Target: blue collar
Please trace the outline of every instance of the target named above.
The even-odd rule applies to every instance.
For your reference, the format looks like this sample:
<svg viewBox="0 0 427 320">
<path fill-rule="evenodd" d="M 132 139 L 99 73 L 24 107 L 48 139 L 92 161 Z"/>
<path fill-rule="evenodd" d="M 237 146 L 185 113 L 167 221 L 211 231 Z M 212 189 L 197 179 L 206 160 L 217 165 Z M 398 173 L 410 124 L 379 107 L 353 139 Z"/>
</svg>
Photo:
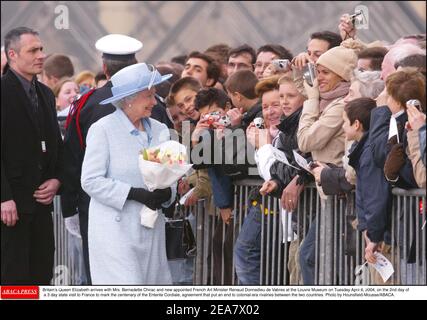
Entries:
<svg viewBox="0 0 427 320">
<path fill-rule="evenodd" d="M 122 123 L 125 127 L 127 132 L 134 136 L 140 136 L 140 131 L 134 127 L 134 126 L 126 115 L 121 109 L 117 109 L 117 114 L 119 117 Z M 148 118 L 142 118 L 141 120 L 147 135 L 148 145 L 147 147 L 149 147 L 152 141 L 153 136 L 152 135 L 152 131 L 150 118 L 146 117 Z"/>
</svg>

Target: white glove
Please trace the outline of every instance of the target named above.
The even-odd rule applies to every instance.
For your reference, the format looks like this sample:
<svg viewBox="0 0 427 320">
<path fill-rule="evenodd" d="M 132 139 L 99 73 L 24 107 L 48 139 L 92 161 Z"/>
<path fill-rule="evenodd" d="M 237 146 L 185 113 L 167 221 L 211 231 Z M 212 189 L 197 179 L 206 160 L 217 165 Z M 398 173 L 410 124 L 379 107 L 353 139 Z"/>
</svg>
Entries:
<svg viewBox="0 0 427 320">
<path fill-rule="evenodd" d="M 320 94 L 318 86 L 318 82 L 317 77 L 313 82 L 313 86 L 310 86 L 304 79 L 304 83 L 303 83 L 306 94 L 309 100 L 310 99 L 314 99 L 319 100 L 320 96 Z"/>
</svg>

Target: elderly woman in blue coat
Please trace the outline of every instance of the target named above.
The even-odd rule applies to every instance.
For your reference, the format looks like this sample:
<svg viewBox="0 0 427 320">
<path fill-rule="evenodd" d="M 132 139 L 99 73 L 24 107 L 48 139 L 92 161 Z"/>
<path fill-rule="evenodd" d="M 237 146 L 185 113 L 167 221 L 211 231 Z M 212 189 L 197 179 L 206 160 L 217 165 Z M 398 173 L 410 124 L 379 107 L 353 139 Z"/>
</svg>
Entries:
<svg viewBox="0 0 427 320">
<path fill-rule="evenodd" d="M 143 62 L 123 68 L 111 78 L 112 85 L 112 97 L 101 102 L 101 104 L 111 103 L 116 106 L 117 110 L 93 124 L 88 132 L 86 149 L 81 178 L 82 187 L 91 197 L 89 209 L 89 255 L 92 284 L 127 285 L 172 284 L 171 277 L 167 261 L 165 243 L 165 222 L 163 214 L 159 215 L 153 228 L 142 226 L 140 220 L 140 212 L 143 206 L 147 206 L 153 210 L 168 206 L 175 200 L 176 186 L 151 192 L 146 189 L 138 164 L 138 154 L 144 148 L 153 147 L 171 138 L 167 126 L 149 117 L 156 102 L 154 86 L 167 80 L 171 75 L 161 76 L 157 70 L 150 68 Z"/>
</svg>

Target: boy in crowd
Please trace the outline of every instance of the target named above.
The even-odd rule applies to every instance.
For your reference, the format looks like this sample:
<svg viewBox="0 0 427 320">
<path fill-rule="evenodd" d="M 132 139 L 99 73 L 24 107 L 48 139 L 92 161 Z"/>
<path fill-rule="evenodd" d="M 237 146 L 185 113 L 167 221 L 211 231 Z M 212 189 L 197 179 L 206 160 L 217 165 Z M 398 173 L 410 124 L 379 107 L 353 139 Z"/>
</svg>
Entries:
<svg viewBox="0 0 427 320">
<path fill-rule="evenodd" d="M 214 87 L 220 76 L 220 69 L 217 63 L 209 55 L 195 51 L 194 51 L 189 54 L 185 64 L 184 69 L 181 75 L 182 78 L 189 76 L 198 79 L 203 87 Z"/>
<path fill-rule="evenodd" d="M 227 114 L 231 117 L 231 126 L 239 126 L 246 131 L 246 129 L 253 120 L 257 117 L 262 117 L 262 108 L 261 103 L 255 92 L 255 87 L 258 82 L 256 75 L 251 70 L 240 70 L 230 75 L 224 85 L 233 105 L 235 108 L 229 110 Z"/>
<path fill-rule="evenodd" d="M 356 141 L 352 146 L 349 156 L 349 163 L 356 171 L 357 180 L 356 183 L 356 212 L 358 219 L 358 230 L 363 232 L 366 241 L 365 256 L 369 263 L 376 263 L 376 258 L 373 251 L 379 251 L 391 261 L 390 215 L 391 205 L 391 189 L 383 174 L 382 170 L 375 165 L 370 147 L 368 141 L 370 122 L 370 113 L 376 106 L 376 102 L 370 98 L 358 98 L 350 102 L 345 106 L 343 116 L 343 129 L 347 139 Z M 376 272 L 371 269 L 374 284 L 384 284 L 382 280 Z"/>
</svg>

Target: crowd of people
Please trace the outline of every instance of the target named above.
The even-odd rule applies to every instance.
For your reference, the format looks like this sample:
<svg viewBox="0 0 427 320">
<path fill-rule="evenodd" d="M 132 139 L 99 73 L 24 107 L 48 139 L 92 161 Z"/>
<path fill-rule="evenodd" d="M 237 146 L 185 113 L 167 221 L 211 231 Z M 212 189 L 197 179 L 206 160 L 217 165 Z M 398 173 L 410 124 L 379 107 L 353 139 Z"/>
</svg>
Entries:
<svg viewBox="0 0 427 320">
<path fill-rule="evenodd" d="M 266 44 L 256 49 L 245 43 L 233 48 L 225 44 L 213 45 L 202 52 L 196 51 L 151 65 L 147 62 L 138 62 L 135 55 L 143 47 L 140 41 L 125 35 L 105 35 L 94 46 L 103 53 L 100 70 L 83 70 L 77 76 L 70 57 L 56 53 L 46 55 L 38 32 L 26 27 L 15 28 L 6 34 L 3 51 L 1 89 L 1 284 L 50 284 L 53 276 L 54 236 L 51 212 L 55 195 L 60 195 L 62 213 L 71 236 L 70 246 L 83 270 L 75 284 L 134 285 L 192 283 L 192 262 L 184 261 L 182 266 L 168 262 L 166 252 L 165 223 L 176 209 L 178 199 L 190 192 L 183 205 L 188 208 L 205 198 L 210 212 L 220 212 L 212 239 L 208 239 L 213 255 L 208 257 L 212 263 L 213 284 L 230 284 L 235 272 L 242 285 L 260 285 L 262 213 L 261 196 L 280 199 L 281 208 L 290 216 L 297 209 L 300 196 L 306 186 L 314 182 L 322 201 L 331 195 L 356 196 L 357 229 L 362 232 L 366 242 L 365 258 L 370 264 L 376 261 L 376 251 L 391 259 L 392 248 L 402 244 L 390 241 L 392 188 L 426 188 L 426 134 L 425 113 L 426 35 L 405 35 L 394 43 L 379 41 L 366 43 L 359 39 L 349 15 L 344 13 L 339 22 L 339 32 L 321 31 L 311 34 L 304 52 L 294 55 L 283 44 Z M 195 170 L 166 189 L 148 190 L 140 171 L 138 156 L 142 149 L 156 146 L 171 139 L 177 139 L 187 147 L 188 160 Z M 288 255 L 289 284 L 315 285 L 316 224 L 313 220 L 303 240 L 290 238 Z M 249 177 L 263 179 L 262 187 L 252 187 L 243 205 L 248 209 L 235 243 L 233 223 L 239 203 L 235 203 L 233 182 Z M 140 211 L 144 206 L 163 214 L 159 215 L 152 228 L 141 225 Z M 311 164 L 309 171 L 302 169 L 294 157 L 295 151 Z M 283 153 L 288 163 L 276 159 L 277 149 Z M 395 134 L 389 137 L 391 123 L 397 126 Z M 374 271 L 374 284 L 384 284 Z M 413 263 L 413 257 L 402 257 L 407 264 Z"/>
</svg>

